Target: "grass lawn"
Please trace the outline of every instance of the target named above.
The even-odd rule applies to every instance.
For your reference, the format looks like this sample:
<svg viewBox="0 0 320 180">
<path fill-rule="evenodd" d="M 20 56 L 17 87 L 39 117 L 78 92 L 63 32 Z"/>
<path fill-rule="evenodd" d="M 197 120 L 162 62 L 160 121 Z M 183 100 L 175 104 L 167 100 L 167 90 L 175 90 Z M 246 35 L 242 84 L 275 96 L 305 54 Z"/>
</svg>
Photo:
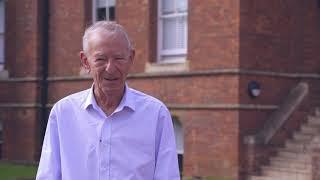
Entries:
<svg viewBox="0 0 320 180">
<path fill-rule="evenodd" d="M 0 162 L 0 180 L 34 180 L 36 175 L 37 170 L 37 166 L 33 165 L 20 165 L 2 162 Z M 232 178 L 224 177 L 214 177 L 210 176 L 212 177 L 202 177 L 201 180 L 229 180 Z M 195 178 L 187 177 L 183 177 L 182 180 L 191 180 Z"/>
<path fill-rule="evenodd" d="M 222 177 L 214 176 L 211 176 L 207 177 L 203 177 L 198 180 L 229 180 L 232 178 L 228 177 Z M 188 177 L 183 177 L 182 180 L 193 180 L 196 178 Z"/>
<path fill-rule="evenodd" d="M 36 172 L 37 170 L 37 166 L 27 165 L 29 166 L 24 165 L 20 165 L 7 163 L 0 162 L 0 180 L 30 180 L 35 179 Z"/>
</svg>

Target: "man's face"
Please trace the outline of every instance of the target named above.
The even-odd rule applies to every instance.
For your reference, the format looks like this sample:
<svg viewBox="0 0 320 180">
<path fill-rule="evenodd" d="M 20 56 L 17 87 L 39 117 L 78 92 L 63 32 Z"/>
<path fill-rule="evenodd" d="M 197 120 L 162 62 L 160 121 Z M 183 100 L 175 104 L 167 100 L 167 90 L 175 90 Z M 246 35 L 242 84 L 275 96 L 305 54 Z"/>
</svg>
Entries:
<svg viewBox="0 0 320 180">
<path fill-rule="evenodd" d="M 82 51 L 81 58 L 85 67 L 90 73 L 93 76 L 95 88 L 98 88 L 104 92 L 123 90 L 125 83 L 126 78 L 130 68 L 133 62 L 134 55 L 134 51 L 128 48 L 128 44 L 124 36 L 119 33 L 115 34 L 111 34 L 106 32 L 99 31 L 89 37 L 89 44 L 88 51 L 85 55 Z"/>
</svg>

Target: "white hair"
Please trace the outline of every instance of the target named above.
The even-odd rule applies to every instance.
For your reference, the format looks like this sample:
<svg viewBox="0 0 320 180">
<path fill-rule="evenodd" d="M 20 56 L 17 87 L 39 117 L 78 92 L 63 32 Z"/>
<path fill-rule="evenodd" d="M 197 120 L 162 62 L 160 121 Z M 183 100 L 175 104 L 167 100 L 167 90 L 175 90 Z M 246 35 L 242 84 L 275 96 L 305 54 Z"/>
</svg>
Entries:
<svg viewBox="0 0 320 180">
<path fill-rule="evenodd" d="M 133 49 L 133 47 L 128 35 L 124 28 L 119 24 L 115 22 L 107 21 L 98 21 L 86 29 L 84 33 L 82 43 L 83 47 L 83 51 L 86 53 L 88 52 L 89 44 L 89 38 L 92 34 L 98 32 L 96 31 L 101 31 L 101 30 L 111 34 L 111 35 L 119 33 L 124 36 L 128 44 L 128 48 L 129 50 Z"/>
</svg>

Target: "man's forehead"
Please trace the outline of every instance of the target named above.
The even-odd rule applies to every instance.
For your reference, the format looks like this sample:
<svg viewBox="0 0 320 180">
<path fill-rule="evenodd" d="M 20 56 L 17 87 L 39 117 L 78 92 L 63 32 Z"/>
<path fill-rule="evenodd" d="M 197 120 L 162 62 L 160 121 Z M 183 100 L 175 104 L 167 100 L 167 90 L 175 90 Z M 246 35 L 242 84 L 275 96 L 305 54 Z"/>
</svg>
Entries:
<svg viewBox="0 0 320 180">
<path fill-rule="evenodd" d="M 110 54 L 106 54 L 106 53 L 102 51 L 97 50 L 93 52 L 93 56 L 97 57 L 101 56 L 105 57 L 103 56 L 107 56 Z M 115 51 L 117 52 L 113 52 L 113 53 L 109 55 L 116 56 L 122 56 L 126 54 L 126 52 L 122 51 L 124 52 L 119 51 Z"/>
<path fill-rule="evenodd" d="M 102 31 L 98 31 L 96 32 L 92 32 L 88 39 L 89 43 L 88 41 L 89 46 L 99 43 L 113 43 L 122 44 L 129 47 L 128 41 L 126 39 L 124 35 L 119 32 L 114 32 Z"/>
<path fill-rule="evenodd" d="M 98 39 L 107 40 L 105 39 L 111 40 L 116 39 L 118 41 L 122 41 L 122 40 L 126 42 L 126 38 L 124 34 L 120 31 L 111 31 L 100 29 L 99 30 L 93 31 L 90 35 L 90 39 Z"/>
</svg>

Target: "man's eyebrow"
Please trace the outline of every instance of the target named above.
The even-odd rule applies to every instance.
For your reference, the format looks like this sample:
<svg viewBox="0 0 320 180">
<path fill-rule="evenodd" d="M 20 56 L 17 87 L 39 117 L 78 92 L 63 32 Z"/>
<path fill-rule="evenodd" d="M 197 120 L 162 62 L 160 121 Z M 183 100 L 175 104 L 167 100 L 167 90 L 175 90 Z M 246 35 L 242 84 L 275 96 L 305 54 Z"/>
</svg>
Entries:
<svg viewBox="0 0 320 180">
<path fill-rule="evenodd" d="M 107 56 L 116 57 L 124 57 L 129 56 L 125 53 L 119 52 L 113 54 L 107 55 L 101 52 L 97 52 L 93 54 L 93 57 L 109 57 Z"/>
<path fill-rule="evenodd" d="M 93 55 L 94 57 L 105 56 L 103 53 L 98 52 Z"/>
</svg>

